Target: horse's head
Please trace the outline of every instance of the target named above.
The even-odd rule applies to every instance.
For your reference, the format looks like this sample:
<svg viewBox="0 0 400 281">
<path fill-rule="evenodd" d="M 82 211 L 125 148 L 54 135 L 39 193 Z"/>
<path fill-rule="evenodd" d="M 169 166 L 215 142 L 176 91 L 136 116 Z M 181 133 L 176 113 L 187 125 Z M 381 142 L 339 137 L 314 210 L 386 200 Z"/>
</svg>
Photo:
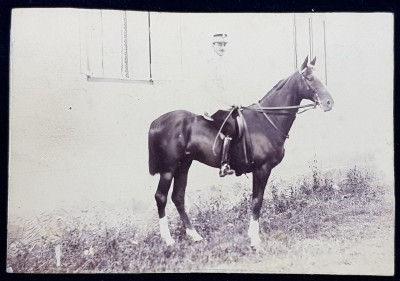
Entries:
<svg viewBox="0 0 400 281">
<path fill-rule="evenodd" d="M 314 58 L 310 63 L 308 60 L 308 55 L 305 60 L 301 66 L 299 72 L 301 79 L 299 80 L 301 84 L 300 89 L 300 94 L 302 99 L 306 99 L 310 100 L 314 102 L 318 105 L 325 111 L 329 111 L 333 108 L 334 102 L 331 96 L 326 87 L 316 75 L 314 71 L 316 58 Z"/>
</svg>

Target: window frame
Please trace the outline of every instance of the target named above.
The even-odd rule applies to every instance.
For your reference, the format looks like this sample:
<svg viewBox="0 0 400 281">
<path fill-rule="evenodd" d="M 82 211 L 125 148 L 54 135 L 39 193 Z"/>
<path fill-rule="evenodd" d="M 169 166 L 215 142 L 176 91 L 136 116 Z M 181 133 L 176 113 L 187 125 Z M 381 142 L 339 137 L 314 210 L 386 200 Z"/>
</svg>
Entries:
<svg viewBox="0 0 400 281">
<path fill-rule="evenodd" d="M 129 59 L 128 23 L 127 10 L 119 10 L 115 12 L 121 12 L 121 62 L 121 72 L 114 77 L 111 75 L 106 75 L 104 68 L 104 37 L 103 30 L 104 26 L 103 17 L 104 10 L 100 9 L 96 10 L 81 10 L 79 15 L 80 37 L 80 46 L 81 50 L 80 63 L 80 72 L 86 76 L 87 81 L 94 82 L 114 82 L 131 83 L 148 84 L 153 85 L 154 81 L 152 75 L 152 62 L 151 57 L 152 53 L 151 42 L 151 12 L 141 12 L 143 13 L 147 13 L 147 19 L 148 49 L 147 53 L 148 57 L 148 68 L 147 79 L 138 79 L 137 77 L 131 76 L 129 69 L 131 67 L 131 63 Z M 99 58 L 94 59 L 90 52 L 90 44 L 94 44 L 94 29 L 93 24 L 94 19 L 98 21 L 97 23 L 100 29 L 97 35 L 100 36 L 100 40 L 96 43 L 102 45 L 94 47 L 101 48 L 101 54 Z M 95 70 L 91 65 L 94 61 L 101 65 L 101 71 Z M 100 58 L 100 62 L 96 61 Z"/>
</svg>

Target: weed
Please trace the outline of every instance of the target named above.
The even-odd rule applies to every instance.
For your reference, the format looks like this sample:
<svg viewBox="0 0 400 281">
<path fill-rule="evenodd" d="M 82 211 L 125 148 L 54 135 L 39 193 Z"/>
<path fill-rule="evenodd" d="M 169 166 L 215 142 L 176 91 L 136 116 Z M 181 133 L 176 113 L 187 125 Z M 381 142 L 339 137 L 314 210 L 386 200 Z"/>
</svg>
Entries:
<svg viewBox="0 0 400 281">
<path fill-rule="evenodd" d="M 271 190 L 272 198 L 264 200 L 260 219 L 262 239 L 267 241 L 260 251 L 255 252 L 251 249 L 247 233 L 250 216 L 251 196 L 250 187 L 238 184 L 233 187 L 239 192 L 238 199 L 233 203 L 223 191 L 223 186 L 214 187 L 214 192 L 207 198 L 199 198 L 196 207 L 190 214 L 194 225 L 204 240 L 196 244 L 187 237 L 179 215 L 170 220 L 171 235 L 177 240 L 175 245 L 167 247 L 160 238 L 156 219 L 150 224 L 132 223 L 128 218 L 117 222 L 105 219 L 99 215 L 99 209 L 94 210 L 91 217 L 66 215 L 60 213 L 44 214 L 35 221 L 27 221 L 19 220 L 18 225 L 9 224 L 7 266 L 11 266 L 14 272 L 170 272 L 195 271 L 218 267 L 220 264 L 257 263 L 267 260 L 271 255 L 289 256 L 296 241 L 340 235 L 340 228 L 349 220 L 364 217 L 381 216 L 385 210 L 381 189 L 374 179 L 373 173 L 366 169 L 355 166 L 347 171 L 345 180 L 333 178 L 331 175 L 322 173 L 316 160 L 310 166 L 311 172 L 290 183 L 272 180 L 267 187 Z M 61 230 L 62 234 L 58 239 L 49 234 L 54 230 L 50 222 L 52 217 L 59 217 L 65 224 Z M 55 267 L 54 248 L 57 243 L 62 243 L 62 267 Z M 50 229 L 42 234 L 41 229 Z M 43 217 L 49 217 L 48 221 L 43 221 Z"/>
</svg>

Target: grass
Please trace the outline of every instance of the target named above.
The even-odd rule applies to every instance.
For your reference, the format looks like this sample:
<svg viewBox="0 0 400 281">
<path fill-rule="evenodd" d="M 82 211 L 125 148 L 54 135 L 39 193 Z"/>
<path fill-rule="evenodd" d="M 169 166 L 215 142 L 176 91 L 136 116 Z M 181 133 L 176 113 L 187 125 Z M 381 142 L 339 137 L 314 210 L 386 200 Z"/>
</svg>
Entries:
<svg viewBox="0 0 400 281">
<path fill-rule="evenodd" d="M 354 167 L 345 172 L 345 178 L 338 178 L 331 173 L 321 173 L 316 162 L 311 167 L 310 175 L 299 178 L 294 183 L 272 180 L 267 188 L 271 190 L 271 198 L 266 198 L 261 211 L 260 226 L 262 246 L 257 252 L 253 250 L 246 235 L 250 216 L 250 186 L 238 184 L 233 188 L 239 192 L 236 201 L 232 202 L 222 187 L 214 187 L 214 192 L 206 198 L 196 198 L 197 205 L 189 211 L 194 225 L 204 240 L 196 243 L 189 239 L 178 216 L 170 218 L 170 227 L 172 235 L 176 240 L 175 245 L 167 247 L 160 238 L 157 219 L 152 213 L 145 221 L 135 221 L 135 214 L 129 213 L 128 209 L 121 208 L 118 212 L 98 206 L 70 212 L 60 210 L 50 213 L 43 213 L 35 219 L 28 219 L 19 218 L 9 222 L 7 266 L 12 268 L 14 272 L 65 272 L 69 273 L 86 272 L 169 272 L 218 271 L 222 268 L 235 271 L 259 264 L 262 271 L 264 265 L 274 259 L 280 260 L 271 270 L 277 272 L 293 267 L 295 262 L 304 261 L 313 257 L 327 241 L 345 247 L 372 235 L 372 229 L 378 221 L 392 216 L 392 205 L 387 204 L 388 188 L 381 185 L 372 172 L 365 168 Z M 54 248 L 56 244 L 62 244 L 62 266 L 56 267 Z M 331 246 L 331 250 L 323 250 L 329 257 L 336 247 Z"/>
</svg>

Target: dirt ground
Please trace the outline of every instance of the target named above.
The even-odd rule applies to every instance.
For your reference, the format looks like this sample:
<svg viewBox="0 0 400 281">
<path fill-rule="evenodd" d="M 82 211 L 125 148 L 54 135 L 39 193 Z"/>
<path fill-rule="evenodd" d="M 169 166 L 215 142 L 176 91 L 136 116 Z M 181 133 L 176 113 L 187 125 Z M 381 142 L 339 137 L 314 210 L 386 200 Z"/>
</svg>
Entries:
<svg viewBox="0 0 400 281">
<path fill-rule="evenodd" d="M 378 275 L 389 276 L 394 274 L 394 232 L 393 221 L 386 218 L 376 217 L 372 220 L 369 220 L 370 216 L 366 215 L 354 219 L 350 219 L 347 225 L 342 225 L 340 231 L 343 236 L 337 237 L 325 237 L 318 239 L 307 239 L 295 242 L 291 249 L 284 254 L 272 255 L 268 255 L 264 261 L 256 263 L 240 262 L 236 264 L 222 264 L 216 267 L 203 269 L 206 272 L 224 272 L 257 273 L 261 272 L 276 273 L 301 274 L 329 274 L 352 275 Z M 264 237 L 267 243 L 276 246 L 286 239 L 290 239 L 281 234 L 268 238 Z"/>
<path fill-rule="evenodd" d="M 176 210 L 171 202 L 166 206 L 171 233 L 176 241 L 174 246 L 166 246 L 159 234 L 157 214 L 153 197 L 147 202 L 128 200 L 115 203 L 93 202 L 83 207 L 78 205 L 67 209 L 62 208 L 23 217 L 15 215 L 9 215 L 8 234 L 7 265 L 8 271 L 43 273 L 98 273 L 161 272 L 190 272 L 324 274 L 367 275 L 380 275 L 389 276 L 394 274 L 394 196 L 390 185 L 383 191 L 381 182 L 371 182 L 368 177 L 354 176 L 356 189 L 349 195 L 349 190 L 334 191 L 320 182 L 321 191 L 312 194 L 304 193 L 290 197 L 280 196 L 275 198 L 267 195 L 260 220 L 261 246 L 256 252 L 250 248 L 247 232 L 250 213 L 250 185 L 234 185 L 213 187 L 198 194 L 192 191 L 188 197 L 188 211 L 196 228 L 205 240 L 196 243 L 187 238 Z M 62 247 L 61 266 L 56 267 L 55 247 L 59 243 Z M 306 187 L 313 187 L 310 182 Z"/>
</svg>

